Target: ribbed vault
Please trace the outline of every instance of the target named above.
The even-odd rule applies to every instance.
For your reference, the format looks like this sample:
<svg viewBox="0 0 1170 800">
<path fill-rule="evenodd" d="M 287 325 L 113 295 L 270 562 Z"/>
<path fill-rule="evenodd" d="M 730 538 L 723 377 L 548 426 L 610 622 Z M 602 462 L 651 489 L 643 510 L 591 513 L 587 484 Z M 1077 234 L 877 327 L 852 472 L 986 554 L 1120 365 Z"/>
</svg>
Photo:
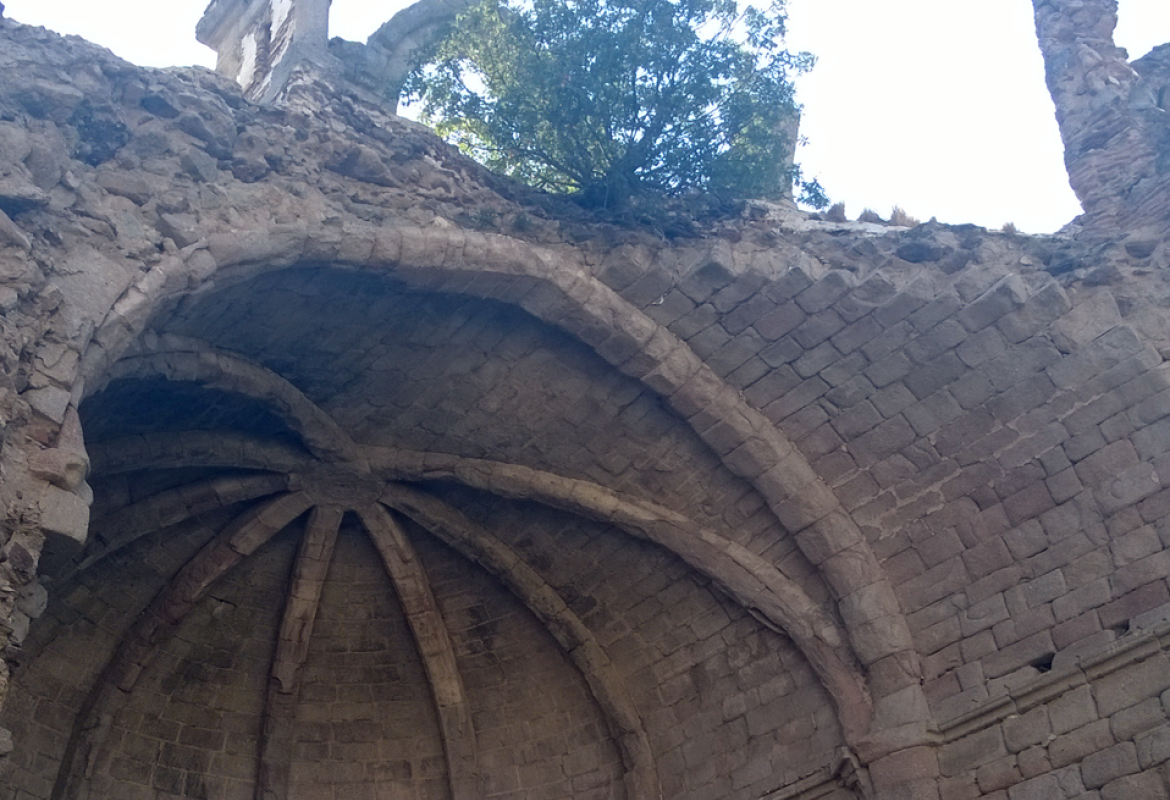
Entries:
<svg viewBox="0 0 1170 800">
<path fill-rule="evenodd" d="M 148 331 L 93 384 L 82 412 L 95 488 L 93 531 L 85 550 L 48 566 L 63 620 L 78 591 L 101 591 L 169 548 L 179 551 L 107 615 L 93 663 L 72 690 L 84 697 L 48 756 L 61 762 L 51 797 L 69 800 L 175 781 L 276 800 L 368 787 L 394 797 L 685 797 L 691 787 L 710 787 L 711 752 L 723 752 L 728 793 L 751 797 L 832 762 L 836 747 L 869 729 L 871 709 L 867 685 L 828 589 L 752 487 L 722 466 L 708 445 L 656 397 L 572 339 L 503 304 L 414 290 L 370 275 L 323 268 L 268 273 L 162 308 Z M 245 606 L 265 610 L 240 647 L 252 654 L 239 685 L 191 698 L 166 672 L 199 673 L 189 654 L 209 648 L 237 669 L 231 641 L 210 645 L 216 612 Z M 144 718 L 157 728 L 176 706 L 197 717 L 231 698 L 245 736 L 229 748 L 196 722 L 180 723 L 177 746 L 143 744 Z M 31 674 L 52 670 L 58 641 L 82 635 L 68 624 L 30 642 Z M 412 701 L 378 702 L 387 673 L 413 681 Z M 227 599 L 226 586 L 244 593 L 252 573 L 265 574 L 270 600 Z M 347 599 L 380 586 L 394 610 L 374 612 Z M 368 654 L 388 647 L 385 617 L 396 619 L 396 667 Z M 511 634 L 490 612 L 469 610 L 510 604 Z M 403 719 L 419 728 L 418 746 L 404 740 Z"/>
</svg>

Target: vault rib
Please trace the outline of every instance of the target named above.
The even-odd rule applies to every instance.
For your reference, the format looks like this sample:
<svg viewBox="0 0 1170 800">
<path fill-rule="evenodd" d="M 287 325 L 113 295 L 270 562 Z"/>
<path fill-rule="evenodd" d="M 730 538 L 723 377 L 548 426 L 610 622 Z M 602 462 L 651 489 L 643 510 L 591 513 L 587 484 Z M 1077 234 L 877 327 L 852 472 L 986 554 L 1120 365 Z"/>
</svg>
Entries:
<svg viewBox="0 0 1170 800">
<path fill-rule="evenodd" d="M 307 655 L 324 585 L 344 512 L 342 508 L 317 506 L 311 511 L 306 532 L 301 542 L 275 648 L 266 695 L 255 794 L 256 800 L 287 800 L 290 769 L 293 755 L 295 719 L 303 668 Z"/>
<path fill-rule="evenodd" d="M 580 671 L 606 719 L 617 742 L 626 770 L 625 781 L 627 800 L 658 800 L 661 794 L 654 756 L 640 715 L 621 677 L 592 633 L 552 587 L 509 546 L 458 511 L 434 497 L 401 484 L 392 484 L 386 488 L 382 501 L 430 532 L 465 557 L 481 566 L 504 583 L 546 627 Z"/>
<path fill-rule="evenodd" d="M 832 697 L 847 741 L 858 742 L 870 729 L 874 705 L 846 631 L 797 584 L 767 560 L 714 531 L 697 526 L 686 517 L 654 503 L 615 491 L 594 483 L 508 463 L 444 454 L 384 447 L 357 446 L 355 469 L 368 470 L 386 480 L 450 480 L 506 498 L 529 500 L 615 526 L 633 536 L 655 542 L 722 587 L 727 594 L 749 610 L 753 610 L 792 637 Z M 156 463 L 172 464 L 177 456 L 153 437 L 139 439 L 140 467 Z M 210 439 L 202 439 L 200 452 L 193 452 L 187 466 L 242 465 L 227 462 Z"/>
<path fill-rule="evenodd" d="M 332 417 L 309 399 L 294 385 L 276 373 L 236 354 L 221 350 L 199 340 L 168 335 L 162 337 L 151 347 L 143 346 L 143 352 L 125 357 L 111 368 L 106 378 L 112 380 L 127 378 L 160 377 L 174 381 L 188 381 L 225 391 L 238 393 L 264 402 L 292 428 L 315 455 L 327 460 L 351 460 L 356 446 L 347 433 L 339 427 Z"/>
<path fill-rule="evenodd" d="M 511 464 L 437 454 L 384 450 L 369 459 L 374 471 L 385 470 L 385 476 L 411 480 L 447 479 L 506 498 L 529 500 L 615 526 L 634 537 L 649 540 L 674 553 L 696 571 L 714 581 L 743 607 L 760 613 L 794 640 L 832 697 L 847 740 L 865 735 L 872 718 L 871 698 L 844 631 L 799 586 L 768 561 L 716 532 L 705 529 L 669 509 L 584 481 Z"/>
<path fill-rule="evenodd" d="M 423 662 L 438 715 L 448 766 L 448 776 L 453 800 L 479 800 L 482 796 L 477 742 L 469 704 L 447 629 L 431 589 L 429 580 L 413 547 L 398 524 L 382 505 L 373 505 L 356 510 L 384 563 L 403 608 Z"/>
<path fill-rule="evenodd" d="M 152 661 L 159 648 L 174 632 L 205 595 L 212 584 L 243 559 L 250 555 L 309 508 L 313 502 L 305 492 L 283 495 L 253 508 L 228 524 L 220 534 L 200 550 L 164 587 L 123 637 L 116 651 L 76 716 L 70 740 L 50 800 L 73 800 L 82 796 L 83 785 L 90 776 L 119 709 L 128 699 L 142 673 Z"/>
<path fill-rule="evenodd" d="M 293 472 L 305 468 L 315 461 L 303 451 L 268 439 L 260 439 L 231 431 L 190 431 L 175 433 L 156 433 L 130 436 L 89 445 L 93 474 L 111 475 L 147 469 L 168 469 L 188 467 L 217 467 L 262 470 L 274 472 Z"/>
<path fill-rule="evenodd" d="M 96 520 L 91 527 L 91 544 L 83 552 L 85 558 L 69 566 L 53 579 L 58 582 L 63 582 L 150 533 L 177 524 L 195 516 L 240 502 L 251 500 L 287 490 L 287 476 L 267 474 L 218 477 L 192 483 L 153 495 Z"/>
</svg>

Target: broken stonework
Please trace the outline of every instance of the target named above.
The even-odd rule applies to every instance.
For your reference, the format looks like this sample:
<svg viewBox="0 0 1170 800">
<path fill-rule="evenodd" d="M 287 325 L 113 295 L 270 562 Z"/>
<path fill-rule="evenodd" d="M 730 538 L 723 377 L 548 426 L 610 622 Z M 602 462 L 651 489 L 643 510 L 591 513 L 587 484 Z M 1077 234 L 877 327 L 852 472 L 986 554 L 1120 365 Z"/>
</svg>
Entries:
<svg viewBox="0 0 1170 800">
<path fill-rule="evenodd" d="M 0 19 L 7 81 L 0 85 L 0 481 L 5 514 L 0 536 L 0 799 L 100 797 L 795 798 L 1157 796 L 1167 762 L 1170 457 L 1167 190 L 1161 164 L 1163 51 L 1130 65 L 1111 43 L 1112 5 L 1037 0 L 1037 25 L 1074 184 L 1087 212 L 1061 234 L 1038 238 L 928 222 L 911 228 L 811 219 L 791 205 L 750 201 L 716 210 L 665 203 L 659 229 L 596 216 L 493 175 L 393 111 L 395 70 L 457 4 L 420 6 L 362 45 L 327 42 L 327 3 L 216 0 L 199 29 L 221 51 L 220 70 L 141 71 L 88 44 Z"/>
</svg>

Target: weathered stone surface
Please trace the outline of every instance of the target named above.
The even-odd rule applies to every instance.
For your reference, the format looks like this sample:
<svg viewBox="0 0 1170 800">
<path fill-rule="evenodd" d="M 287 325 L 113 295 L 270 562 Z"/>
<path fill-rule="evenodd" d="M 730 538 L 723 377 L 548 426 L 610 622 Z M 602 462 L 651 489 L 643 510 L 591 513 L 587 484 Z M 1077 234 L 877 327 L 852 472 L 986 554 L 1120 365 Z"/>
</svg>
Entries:
<svg viewBox="0 0 1170 800">
<path fill-rule="evenodd" d="M 610 224 L 490 175 L 368 95 L 392 65 L 370 47 L 325 45 L 325 2 L 214 2 L 201 34 L 223 44 L 223 70 L 273 105 L 253 107 L 227 83 L 200 71 L 139 72 L 99 50 L 0 21 L 8 83 L 0 87 L 1 409 L 6 526 L 0 533 L 0 650 L 29 659 L 10 691 L 0 671 L 1 724 L 14 730 L 11 784 L 31 797 L 168 794 L 254 795 L 258 730 L 266 731 L 263 777 L 279 796 L 763 797 L 790 790 L 844 795 L 870 783 L 874 797 L 1153 797 L 1170 750 L 1164 743 L 1170 404 L 1163 195 L 1144 148 L 1163 57 L 1125 73 L 1111 48 L 1107 5 L 1037 2 L 1038 25 L 1085 218 L 1058 237 L 1028 237 L 932 223 L 909 230 L 811 220 L 791 208 L 749 204 L 742 215 L 685 219 L 691 237 Z M 314 505 L 340 524 L 334 556 L 295 517 Z M 396 28 L 398 55 L 419 44 L 432 20 Z M 351 509 L 381 520 L 380 558 Z M 37 600 L 40 552 L 50 606 Z"/>
</svg>

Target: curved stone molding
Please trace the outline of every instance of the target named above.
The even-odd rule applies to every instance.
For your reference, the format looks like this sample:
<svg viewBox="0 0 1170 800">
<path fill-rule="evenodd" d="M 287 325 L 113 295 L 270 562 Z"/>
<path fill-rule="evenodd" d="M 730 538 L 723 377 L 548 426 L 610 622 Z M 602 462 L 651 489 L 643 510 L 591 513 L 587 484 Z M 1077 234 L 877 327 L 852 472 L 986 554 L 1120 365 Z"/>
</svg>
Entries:
<svg viewBox="0 0 1170 800">
<path fill-rule="evenodd" d="M 188 562 L 151 603 L 126 634 L 78 713 L 52 795 L 52 800 L 74 800 L 82 795 L 82 787 L 108 735 L 118 710 L 158 651 L 159 644 L 169 638 L 217 580 L 244 558 L 251 554 L 310 507 L 311 501 L 305 493 L 283 495 L 253 508 L 231 523 Z"/>
<path fill-rule="evenodd" d="M 63 583 L 77 573 L 88 569 L 109 555 L 131 544 L 143 535 L 219 508 L 285 491 L 287 487 L 287 478 L 282 475 L 244 475 L 228 477 L 217 477 L 153 495 L 94 521 L 91 528 L 95 538 L 83 557 L 52 577 L 59 583 Z"/>
<path fill-rule="evenodd" d="M 426 575 L 411 544 L 397 523 L 383 506 L 374 505 L 355 509 L 380 555 L 405 613 L 423 663 L 437 711 L 447 759 L 449 781 L 453 800 L 477 800 L 484 792 L 480 775 L 478 749 L 471 713 L 449 635 Z"/>
<path fill-rule="evenodd" d="M 287 422 L 314 454 L 327 460 L 353 460 L 355 448 L 353 441 L 331 418 L 290 383 L 276 374 L 237 355 L 217 350 L 202 342 L 172 337 L 162 337 L 158 344 L 143 354 L 122 359 L 108 373 L 109 380 L 121 378 L 161 377 L 172 381 L 188 381 L 229 392 L 235 392 L 258 400 L 268 405 Z"/>
<path fill-rule="evenodd" d="M 340 508 L 317 506 L 310 514 L 307 529 L 301 542 L 287 596 L 272 663 L 266 695 L 255 794 L 256 800 L 287 800 L 289 775 L 294 753 L 294 729 L 302 675 L 325 581 L 344 511 Z"/>
<path fill-rule="evenodd" d="M 114 475 L 146 469 L 171 469 L 196 464 L 207 467 L 229 467 L 287 473 L 309 469 L 315 461 L 304 452 L 280 443 L 248 436 L 231 431 L 190 431 L 177 433 L 153 433 L 148 436 L 134 436 L 111 440 L 90 447 L 95 473 Z"/>
<path fill-rule="evenodd" d="M 612 727 L 625 763 L 627 796 L 632 800 L 653 800 L 662 796 L 653 753 L 640 716 L 624 684 L 604 651 L 591 632 L 551 586 L 511 548 L 453 508 L 431 496 L 403 484 L 389 484 L 382 495 L 382 501 L 500 579 L 543 623 L 581 672 Z"/>
</svg>

